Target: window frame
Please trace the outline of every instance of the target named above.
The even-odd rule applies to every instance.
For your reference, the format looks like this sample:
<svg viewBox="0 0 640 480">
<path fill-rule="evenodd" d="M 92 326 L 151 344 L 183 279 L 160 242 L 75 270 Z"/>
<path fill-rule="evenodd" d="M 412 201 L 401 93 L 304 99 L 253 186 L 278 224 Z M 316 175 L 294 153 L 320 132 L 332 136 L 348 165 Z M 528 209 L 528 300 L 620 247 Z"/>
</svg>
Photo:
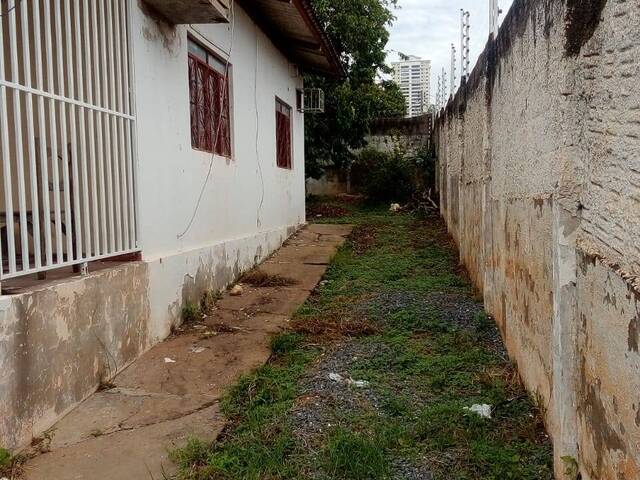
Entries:
<svg viewBox="0 0 640 480">
<path fill-rule="evenodd" d="M 276 167 L 286 170 L 293 170 L 293 107 L 276 95 L 275 101 L 276 153 Z M 281 150 L 283 147 L 283 142 L 288 143 L 288 148 L 284 145 L 285 150 Z M 285 123 L 285 118 L 289 121 Z M 282 128 L 286 125 L 287 128 Z"/>
<path fill-rule="evenodd" d="M 233 130 L 231 98 L 232 82 L 232 64 L 218 55 L 189 33 L 187 37 L 189 99 L 191 147 L 194 150 L 216 155 L 229 159 L 233 159 Z M 207 88 L 198 89 L 199 74 L 203 76 L 201 82 L 214 82 Z M 192 44 L 204 53 L 206 58 L 196 54 L 191 48 Z M 199 104 L 198 93 L 201 91 L 204 98 L 203 105 Z M 207 125 L 210 125 L 211 131 L 207 136 Z M 224 95 L 219 94 L 224 87 Z M 199 124 L 198 116 L 203 116 Z M 223 123 L 218 125 L 219 118 Z M 209 117 L 207 110 L 212 113 Z M 205 112 L 199 111 L 201 107 Z M 206 105 L 209 100 L 211 105 Z"/>
</svg>

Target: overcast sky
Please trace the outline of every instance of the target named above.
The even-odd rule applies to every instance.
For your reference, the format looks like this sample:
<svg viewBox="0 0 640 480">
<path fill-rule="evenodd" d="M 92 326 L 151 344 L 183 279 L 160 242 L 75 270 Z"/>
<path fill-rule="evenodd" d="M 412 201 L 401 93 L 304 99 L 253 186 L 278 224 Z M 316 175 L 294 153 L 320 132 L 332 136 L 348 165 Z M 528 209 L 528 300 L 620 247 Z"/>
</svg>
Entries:
<svg viewBox="0 0 640 480">
<path fill-rule="evenodd" d="M 474 66 L 487 41 L 489 25 L 489 0 L 399 0 L 399 8 L 394 11 L 397 18 L 391 30 L 390 43 L 386 46 L 389 51 L 388 62 L 398 60 L 397 51 L 410 55 L 415 55 L 432 61 L 432 103 L 437 89 L 437 78 L 444 66 L 449 76 L 451 43 L 455 44 L 457 51 L 457 78 L 460 74 L 460 8 L 470 11 L 470 44 L 471 70 Z M 503 9 L 502 20 L 514 0 L 499 0 L 500 8 Z"/>
</svg>

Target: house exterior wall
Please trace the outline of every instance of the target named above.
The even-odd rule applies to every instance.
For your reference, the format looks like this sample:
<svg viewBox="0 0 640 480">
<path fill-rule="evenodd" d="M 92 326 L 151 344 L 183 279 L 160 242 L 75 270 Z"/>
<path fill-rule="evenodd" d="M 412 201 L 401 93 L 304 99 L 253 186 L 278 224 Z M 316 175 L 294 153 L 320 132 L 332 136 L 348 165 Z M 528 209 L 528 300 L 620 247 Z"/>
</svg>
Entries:
<svg viewBox="0 0 640 480">
<path fill-rule="evenodd" d="M 557 478 L 577 478 L 565 473 L 575 459 L 583 480 L 640 479 L 640 366 L 638 316 L 639 235 L 638 160 L 640 153 L 640 88 L 638 84 L 640 44 L 640 2 L 516 0 L 495 41 L 490 41 L 468 81 L 439 116 L 435 129 L 442 214 L 460 247 L 461 257 L 477 287 L 484 293 L 486 308 L 495 318 L 526 386 L 540 399 L 554 443 Z"/>
<path fill-rule="evenodd" d="M 205 290 L 222 288 L 274 251 L 305 221 L 304 138 L 303 115 L 295 109 L 296 89 L 302 87 L 302 78 L 293 75 L 289 63 L 239 6 L 235 8 L 233 25 L 170 26 L 152 15 L 141 2 L 132 2 L 131 27 L 137 138 L 136 174 L 138 235 L 143 260 L 40 287 L 18 295 L 0 297 L 0 446 L 13 449 L 22 447 L 51 427 L 55 421 L 96 390 L 99 384 L 127 366 L 146 350 L 169 335 L 172 327 L 180 323 L 180 310 L 187 301 L 197 301 Z M 222 57 L 230 50 L 232 139 L 233 158 L 228 159 L 191 149 L 187 48 L 188 33 Z M 276 167 L 275 96 L 292 106 L 293 167 L 290 171 Z"/>
</svg>

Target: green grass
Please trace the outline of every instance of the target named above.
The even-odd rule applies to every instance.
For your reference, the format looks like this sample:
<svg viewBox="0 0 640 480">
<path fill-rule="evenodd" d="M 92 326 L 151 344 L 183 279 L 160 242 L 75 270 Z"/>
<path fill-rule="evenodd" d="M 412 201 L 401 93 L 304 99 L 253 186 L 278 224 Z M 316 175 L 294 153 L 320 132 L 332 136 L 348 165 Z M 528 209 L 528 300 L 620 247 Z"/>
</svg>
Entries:
<svg viewBox="0 0 640 480">
<path fill-rule="evenodd" d="M 271 340 L 273 356 L 267 364 L 240 378 L 223 399 L 223 412 L 231 421 L 222 439 L 210 446 L 193 439 L 185 449 L 174 452 L 173 457 L 180 467 L 181 480 L 225 479 L 391 479 L 397 459 L 427 465 L 436 479 L 468 480 L 493 479 L 543 480 L 552 478 L 551 445 L 544 433 L 539 410 L 517 382 L 514 367 L 495 349 L 495 326 L 484 312 L 477 313 L 465 326 L 450 322 L 450 313 L 427 301 L 431 294 L 449 294 L 472 301 L 474 293 L 467 279 L 458 271 L 457 254 L 438 219 L 420 220 L 409 214 L 392 214 L 381 208 L 343 204 L 347 214 L 336 221 L 367 226 L 375 231 L 375 244 L 359 250 L 356 236 L 337 252 L 318 291 L 297 312 L 294 324 L 335 318 L 342 322 L 365 317 L 376 325 L 375 334 L 350 340 L 369 353 L 353 360 L 348 373 L 356 378 L 370 381 L 370 394 L 377 398 L 376 405 L 362 401 L 352 412 L 336 411 L 330 426 L 310 440 L 298 438 L 291 413 L 302 393 L 301 381 L 319 360 L 327 339 L 287 331 Z M 463 409 L 479 402 L 493 405 L 492 419 L 484 419 Z M 392 299 L 406 297 L 410 300 L 396 306 Z"/>
</svg>

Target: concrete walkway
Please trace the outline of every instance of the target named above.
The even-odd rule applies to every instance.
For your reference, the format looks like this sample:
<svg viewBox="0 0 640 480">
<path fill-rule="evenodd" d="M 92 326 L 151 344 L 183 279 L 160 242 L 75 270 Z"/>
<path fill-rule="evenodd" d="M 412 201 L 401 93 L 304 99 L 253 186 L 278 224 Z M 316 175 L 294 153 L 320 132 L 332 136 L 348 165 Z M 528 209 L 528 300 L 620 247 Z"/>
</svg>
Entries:
<svg viewBox="0 0 640 480">
<path fill-rule="evenodd" d="M 164 479 L 176 471 L 168 458 L 168 451 L 184 444 L 190 436 L 213 441 L 224 427 L 225 422 L 219 411 L 219 401 L 226 387 L 234 383 L 238 376 L 263 364 L 270 356 L 269 338 L 285 327 L 291 315 L 306 299 L 322 277 L 333 254 L 351 230 L 350 226 L 328 225 L 310 225 L 288 240 L 284 246 L 259 268 L 266 273 L 284 275 L 297 281 L 296 286 L 283 288 L 245 288 L 242 297 L 226 296 L 217 303 L 218 311 L 204 321 L 154 347 L 114 380 L 113 388 L 98 392 L 57 424 L 51 432 L 49 452 L 36 457 L 26 464 L 25 479 L 30 480 L 123 480 Z"/>
</svg>

